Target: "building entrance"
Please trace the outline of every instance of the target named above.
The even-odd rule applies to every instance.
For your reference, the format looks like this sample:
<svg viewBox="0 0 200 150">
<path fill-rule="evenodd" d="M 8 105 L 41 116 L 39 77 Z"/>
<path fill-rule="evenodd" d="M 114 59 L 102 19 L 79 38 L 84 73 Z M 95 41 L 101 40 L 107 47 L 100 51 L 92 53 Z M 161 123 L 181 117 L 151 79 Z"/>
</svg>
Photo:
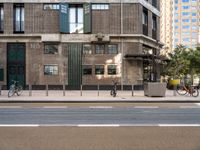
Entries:
<svg viewBox="0 0 200 150">
<path fill-rule="evenodd" d="M 26 83 L 24 82 L 26 81 L 25 78 L 25 43 L 8 43 L 7 46 L 7 86 L 8 89 L 12 83 L 12 79 L 13 80 L 19 81 L 19 84 L 25 87 Z"/>
<path fill-rule="evenodd" d="M 78 43 L 72 43 L 74 44 L 69 44 L 68 47 L 68 82 L 69 88 L 75 90 L 80 89 L 80 86 L 82 82 L 82 44 Z"/>
</svg>

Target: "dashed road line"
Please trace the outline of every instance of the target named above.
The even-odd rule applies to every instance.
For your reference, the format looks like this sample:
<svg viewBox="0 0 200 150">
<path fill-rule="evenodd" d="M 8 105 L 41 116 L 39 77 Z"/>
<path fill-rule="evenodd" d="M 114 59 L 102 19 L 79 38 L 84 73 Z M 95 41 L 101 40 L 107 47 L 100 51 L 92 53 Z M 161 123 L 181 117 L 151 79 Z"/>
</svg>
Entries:
<svg viewBox="0 0 200 150">
<path fill-rule="evenodd" d="M 0 124 L 0 127 L 81 127 L 79 128 L 84 127 L 82 128 L 91 127 L 200 127 L 200 124 Z"/>
<path fill-rule="evenodd" d="M 94 109 L 111 109 L 115 107 L 111 106 L 89 106 L 89 108 Z"/>
<path fill-rule="evenodd" d="M 0 108 L 22 108 L 22 106 L 0 106 Z"/>
<path fill-rule="evenodd" d="M 65 108 L 69 108 L 66 106 L 44 106 L 40 108 L 49 108 L 54 109 Z"/>
<path fill-rule="evenodd" d="M 184 109 L 191 108 L 200 108 L 199 106 L 180 106 L 180 108 Z"/>
<path fill-rule="evenodd" d="M 134 106 L 134 108 L 139 108 L 143 109 L 148 108 L 160 108 L 157 106 Z"/>
</svg>

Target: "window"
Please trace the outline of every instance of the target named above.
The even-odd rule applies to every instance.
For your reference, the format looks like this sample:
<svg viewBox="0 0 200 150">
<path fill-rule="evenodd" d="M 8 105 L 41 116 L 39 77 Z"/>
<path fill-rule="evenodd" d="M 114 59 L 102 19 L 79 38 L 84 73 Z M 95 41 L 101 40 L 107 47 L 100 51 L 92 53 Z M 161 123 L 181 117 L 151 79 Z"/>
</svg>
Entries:
<svg viewBox="0 0 200 150">
<path fill-rule="evenodd" d="M 69 23 L 70 33 L 83 33 L 83 6 L 81 5 L 71 5 L 69 9 Z"/>
<path fill-rule="evenodd" d="M 189 12 L 182 12 L 183 17 L 184 16 L 188 16 L 189 14 Z"/>
<path fill-rule="evenodd" d="M 191 20 L 187 19 L 182 19 L 183 22 L 189 22 Z"/>
<path fill-rule="evenodd" d="M 104 54 L 105 49 L 105 45 L 101 44 L 97 44 L 99 45 L 95 45 L 95 54 Z"/>
<path fill-rule="evenodd" d="M 155 15 L 153 15 L 152 18 L 152 37 L 153 39 L 157 39 L 157 19 Z"/>
<path fill-rule="evenodd" d="M 175 19 L 175 23 L 179 22 L 178 21 L 178 19 Z"/>
<path fill-rule="evenodd" d="M 190 42 L 190 39 L 188 38 L 183 38 L 183 42 Z"/>
<path fill-rule="evenodd" d="M 104 75 L 104 65 L 95 65 L 95 74 L 98 75 Z"/>
<path fill-rule="evenodd" d="M 178 0 L 175 0 L 175 4 L 178 4 Z"/>
<path fill-rule="evenodd" d="M 4 28 L 4 13 L 3 4 L 0 4 L 0 32 L 3 32 Z"/>
<path fill-rule="evenodd" d="M 44 65 L 44 75 L 58 75 L 58 65 Z"/>
<path fill-rule="evenodd" d="M 58 54 L 58 44 L 54 44 L 50 43 L 52 44 L 45 44 L 44 47 L 44 54 Z"/>
<path fill-rule="evenodd" d="M 116 75 L 117 73 L 116 69 L 116 65 L 108 65 L 108 69 L 107 67 L 108 71 L 108 75 Z"/>
<path fill-rule="evenodd" d="M 84 44 L 83 47 L 83 54 L 92 54 L 92 49 L 90 44 Z"/>
<path fill-rule="evenodd" d="M 59 10 L 59 4 L 44 4 L 43 6 L 44 10 Z"/>
<path fill-rule="evenodd" d="M 17 33 L 23 33 L 24 31 L 24 5 L 22 4 L 14 4 L 14 32 Z"/>
<path fill-rule="evenodd" d="M 92 4 L 92 10 L 108 10 L 109 8 L 109 4 Z"/>
<path fill-rule="evenodd" d="M 192 10 L 196 10 L 198 8 L 195 6 L 191 6 L 192 8 Z"/>
<path fill-rule="evenodd" d="M 143 14 L 142 18 L 143 22 L 143 25 L 146 25 L 147 27 L 148 23 L 148 13 L 147 9 L 144 8 L 143 10 Z"/>
<path fill-rule="evenodd" d="M 198 27 L 193 25 L 192 28 L 194 30 L 198 29 L 196 28 Z"/>
<path fill-rule="evenodd" d="M 197 13 L 192 13 L 192 16 L 197 16 Z"/>
<path fill-rule="evenodd" d="M 191 27 L 188 25 L 186 25 L 181 27 L 184 29 L 189 29 Z"/>
<path fill-rule="evenodd" d="M 92 75 L 92 65 L 83 65 L 83 75 Z"/>
<path fill-rule="evenodd" d="M 182 0 L 182 2 L 189 2 L 189 0 Z"/>
<path fill-rule="evenodd" d="M 189 6 L 182 6 L 183 9 L 189 9 Z"/>
<path fill-rule="evenodd" d="M 0 68 L 0 81 L 4 81 L 4 69 L 2 68 Z"/>
<path fill-rule="evenodd" d="M 143 7 L 142 21 L 143 25 L 143 34 L 147 36 L 148 36 L 148 10 L 147 9 Z"/>
<path fill-rule="evenodd" d="M 153 30 L 157 30 L 157 20 L 155 15 L 153 15 L 152 20 L 153 20 L 152 23 L 152 28 Z"/>
<path fill-rule="evenodd" d="M 192 19 L 192 22 L 197 22 L 197 19 Z"/>
<path fill-rule="evenodd" d="M 152 5 L 155 7 L 157 7 L 157 0 L 152 0 Z"/>
<path fill-rule="evenodd" d="M 118 54 L 118 46 L 115 44 L 109 44 L 108 47 L 108 54 Z"/>
</svg>

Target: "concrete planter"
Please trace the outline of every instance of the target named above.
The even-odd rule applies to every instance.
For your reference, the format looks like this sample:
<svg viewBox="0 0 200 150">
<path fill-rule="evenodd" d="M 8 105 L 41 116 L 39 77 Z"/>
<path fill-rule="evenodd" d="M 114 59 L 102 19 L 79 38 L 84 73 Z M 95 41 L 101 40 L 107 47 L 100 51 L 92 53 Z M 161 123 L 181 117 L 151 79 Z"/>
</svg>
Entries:
<svg viewBox="0 0 200 150">
<path fill-rule="evenodd" d="M 148 83 L 144 83 L 144 95 L 147 96 L 152 97 L 150 96 L 161 97 L 165 97 L 166 89 L 167 84 L 166 83 L 154 82 L 146 82 Z"/>
</svg>

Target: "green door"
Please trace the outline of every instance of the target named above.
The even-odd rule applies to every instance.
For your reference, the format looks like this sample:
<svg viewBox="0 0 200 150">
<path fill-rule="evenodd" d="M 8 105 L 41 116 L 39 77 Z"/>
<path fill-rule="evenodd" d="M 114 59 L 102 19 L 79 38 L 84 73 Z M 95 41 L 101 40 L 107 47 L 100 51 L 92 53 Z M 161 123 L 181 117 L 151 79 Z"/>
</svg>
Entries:
<svg viewBox="0 0 200 150">
<path fill-rule="evenodd" d="M 68 84 L 70 89 L 76 90 L 80 89 L 80 86 L 82 82 L 82 44 L 78 43 L 72 43 L 74 44 L 69 44 L 68 47 Z"/>
<path fill-rule="evenodd" d="M 20 81 L 18 82 L 23 86 L 25 86 L 26 85 L 25 80 L 25 43 L 8 43 L 7 46 L 7 81 L 8 89 L 12 83 L 12 80 Z"/>
</svg>

